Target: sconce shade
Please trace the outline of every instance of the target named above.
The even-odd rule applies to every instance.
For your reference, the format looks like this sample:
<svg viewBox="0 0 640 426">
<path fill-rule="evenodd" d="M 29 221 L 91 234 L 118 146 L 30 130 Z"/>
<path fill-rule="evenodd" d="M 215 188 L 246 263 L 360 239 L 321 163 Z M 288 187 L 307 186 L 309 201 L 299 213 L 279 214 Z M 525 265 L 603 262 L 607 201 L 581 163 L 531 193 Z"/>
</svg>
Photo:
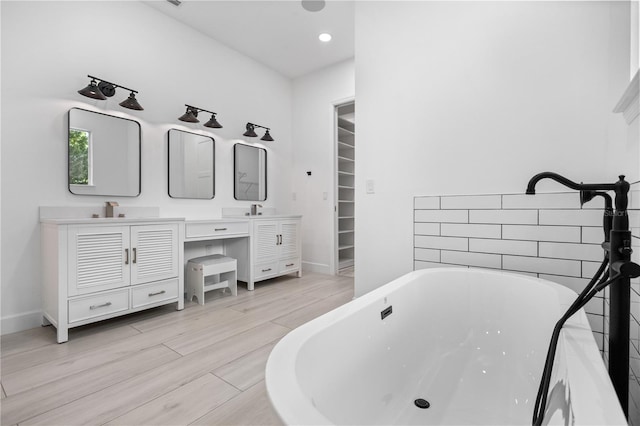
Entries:
<svg viewBox="0 0 640 426">
<path fill-rule="evenodd" d="M 127 109 L 142 111 L 144 109 L 138 102 L 135 97 L 136 91 L 117 84 L 106 81 L 94 76 L 88 75 L 91 80 L 88 86 L 77 92 L 83 95 L 94 99 L 103 100 L 114 96 L 117 88 L 122 88 L 131 92 L 128 98 L 118 104 Z"/>
<path fill-rule="evenodd" d="M 102 100 L 106 100 L 107 98 L 100 90 L 95 79 L 92 79 L 88 86 L 78 91 L 78 93 L 84 96 L 95 99 Z"/>
<path fill-rule="evenodd" d="M 274 140 L 271 136 L 269 132 L 269 129 L 267 129 L 264 136 L 260 139 L 263 141 L 274 141 Z"/>
<path fill-rule="evenodd" d="M 184 115 L 183 115 L 178 119 L 181 121 L 193 123 L 198 123 L 199 121 L 196 116 L 197 112 L 195 114 L 192 109 L 188 107 Z"/>
<path fill-rule="evenodd" d="M 125 108 L 131 109 L 134 110 L 144 110 L 144 108 L 140 105 L 135 97 L 135 93 L 131 92 L 128 98 L 121 102 L 119 105 Z"/>
<path fill-rule="evenodd" d="M 246 128 L 246 132 L 242 135 L 249 137 L 257 137 L 257 135 L 254 130 L 254 126 L 250 123 L 247 123 Z"/>
<path fill-rule="evenodd" d="M 205 127 L 214 128 L 222 128 L 223 126 L 216 120 L 215 115 L 216 114 L 212 114 L 211 119 L 204 124 Z"/>
</svg>

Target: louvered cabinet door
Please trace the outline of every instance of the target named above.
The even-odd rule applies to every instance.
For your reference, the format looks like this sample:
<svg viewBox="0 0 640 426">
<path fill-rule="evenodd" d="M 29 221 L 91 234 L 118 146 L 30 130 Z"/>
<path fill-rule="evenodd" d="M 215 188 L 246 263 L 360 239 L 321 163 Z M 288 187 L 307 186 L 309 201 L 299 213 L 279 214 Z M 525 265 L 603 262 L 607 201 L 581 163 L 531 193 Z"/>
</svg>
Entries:
<svg viewBox="0 0 640 426">
<path fill-rule="evenodd" d="M 296 220 L 290 221 L 280 221 L 280 258 L 290 258 L 299 256 L 300 248 L 300 222 Z"/>
<path fill-rule="evenodd" d="M 168 224 L 166 225 L 149 225 L 131 226 L 131 285 L 178 277 L 178 224 Z"/>
<path fill-rule="evenodd" d="M 98 291 L 128 286 L 130 282 L 129 265 L 130 261 L 129 242 L 129 226 L 102 226 L 98 227 L 68 227 L 68 295 L 72 296 L 91 293 Z"/>
<path fill-rule="evenodd" d="M 266 261 L 277 260 L 279 252 L 279 244 L 278 223 L 277 221 L 256 221 L 254 224 L 254 249 L 255 263 L 265 262 Z"/>
</svg>

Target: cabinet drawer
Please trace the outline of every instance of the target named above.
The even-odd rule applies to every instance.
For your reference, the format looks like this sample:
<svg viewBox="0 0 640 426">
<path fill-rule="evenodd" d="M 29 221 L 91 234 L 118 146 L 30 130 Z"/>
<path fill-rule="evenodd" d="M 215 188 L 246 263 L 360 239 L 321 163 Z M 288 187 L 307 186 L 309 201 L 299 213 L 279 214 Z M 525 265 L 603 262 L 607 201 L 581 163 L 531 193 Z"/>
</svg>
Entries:
<svg viewBox="0 0 640 426">
<path fill-rule="evenodd" d="M 185 238 L 187 239 L 191 238 L 214 237 L 239 234 L 248 234 L 249 230 L 249 223 L 242 221 L 235 222 L 235 221 L 212 221 L 208 222 L 185 223 Z"/>
<path fill-rule="evenodd" d="M 132 308 L 136 309 L 143 306 L 177 298 L 178 294 L 178 279 L 138 286 L 132 288 Z"/>
<path fill-rule="evenodd" d="M 116 291 L 102 293 L 95 295 L 74 299 L 68 301 L 68 315 L 69 323 L 73 323 L 128 310 L 129 306 L 129 289 L 124 289 Z"/>
<path fill-rule="evenodd" d="M 265 277 L 276 275 L 278 272 L 278 261 L 273 261 L 275 262 L 264 263 L 254 266 L 254 279 L 259 280 Z"/>
<path fill-rule="evenodd" d="M 284 273 L 293 272 L 298 270 L 300 266 L 300 258 L 289 258 L 291 259 L 281 260 L 279 263 L 279 271 L 280 273 Z"/>
</svg>

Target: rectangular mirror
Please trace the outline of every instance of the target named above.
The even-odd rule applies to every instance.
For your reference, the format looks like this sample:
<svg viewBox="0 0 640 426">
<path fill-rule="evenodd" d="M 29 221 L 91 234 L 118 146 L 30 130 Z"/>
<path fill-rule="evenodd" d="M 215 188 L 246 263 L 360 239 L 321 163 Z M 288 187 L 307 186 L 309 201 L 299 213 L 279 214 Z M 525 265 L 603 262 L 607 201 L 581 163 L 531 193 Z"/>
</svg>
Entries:
<svg viewBox="0 0 640 426">
<path fill-rule="evenodd" d="M 137 121 L 76 108 L 72 108 L 69 112 L 68 131 L 68 174 L 69 192 L 78 195 L 124 196 L 139 196 L 141 189 L 140 165 L 141 159 L 141 130 L 140 125 Z"/>
<path fill-rule="evenodd" d="M 265 201 L 267 196 L 267 153 L 266 149 L 238 143 L 234 144 L 234 196 L 236 200 Z"/>
<path fill-rule="evenodd" d="M 213 138 L 203 135 L 170 128 L 168 134 L 169 156 L 168 176 L 169 181 L 168 186 L 169 196 L 173 198 L 206 199 L 214 199 L 215 191 L 215 142 Z"/>
</svg>

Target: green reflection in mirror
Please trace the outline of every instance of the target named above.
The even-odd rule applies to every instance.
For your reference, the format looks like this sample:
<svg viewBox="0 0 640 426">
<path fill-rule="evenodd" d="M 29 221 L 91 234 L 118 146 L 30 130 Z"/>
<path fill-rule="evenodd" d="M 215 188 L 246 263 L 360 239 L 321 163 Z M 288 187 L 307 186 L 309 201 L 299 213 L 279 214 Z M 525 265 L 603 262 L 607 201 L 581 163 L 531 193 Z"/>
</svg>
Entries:
<svg viewBox="0 0 640 426">
<path fill-rule="evenodd" d="M 90 185 L 91 172 L 90 167 L 91 163 L 90 158 L 90 134 L 88 131 L 77 129 L 70 129 L 69 134 L 69 179 L 71 184 L 86 185 Z"/>
</svg>

